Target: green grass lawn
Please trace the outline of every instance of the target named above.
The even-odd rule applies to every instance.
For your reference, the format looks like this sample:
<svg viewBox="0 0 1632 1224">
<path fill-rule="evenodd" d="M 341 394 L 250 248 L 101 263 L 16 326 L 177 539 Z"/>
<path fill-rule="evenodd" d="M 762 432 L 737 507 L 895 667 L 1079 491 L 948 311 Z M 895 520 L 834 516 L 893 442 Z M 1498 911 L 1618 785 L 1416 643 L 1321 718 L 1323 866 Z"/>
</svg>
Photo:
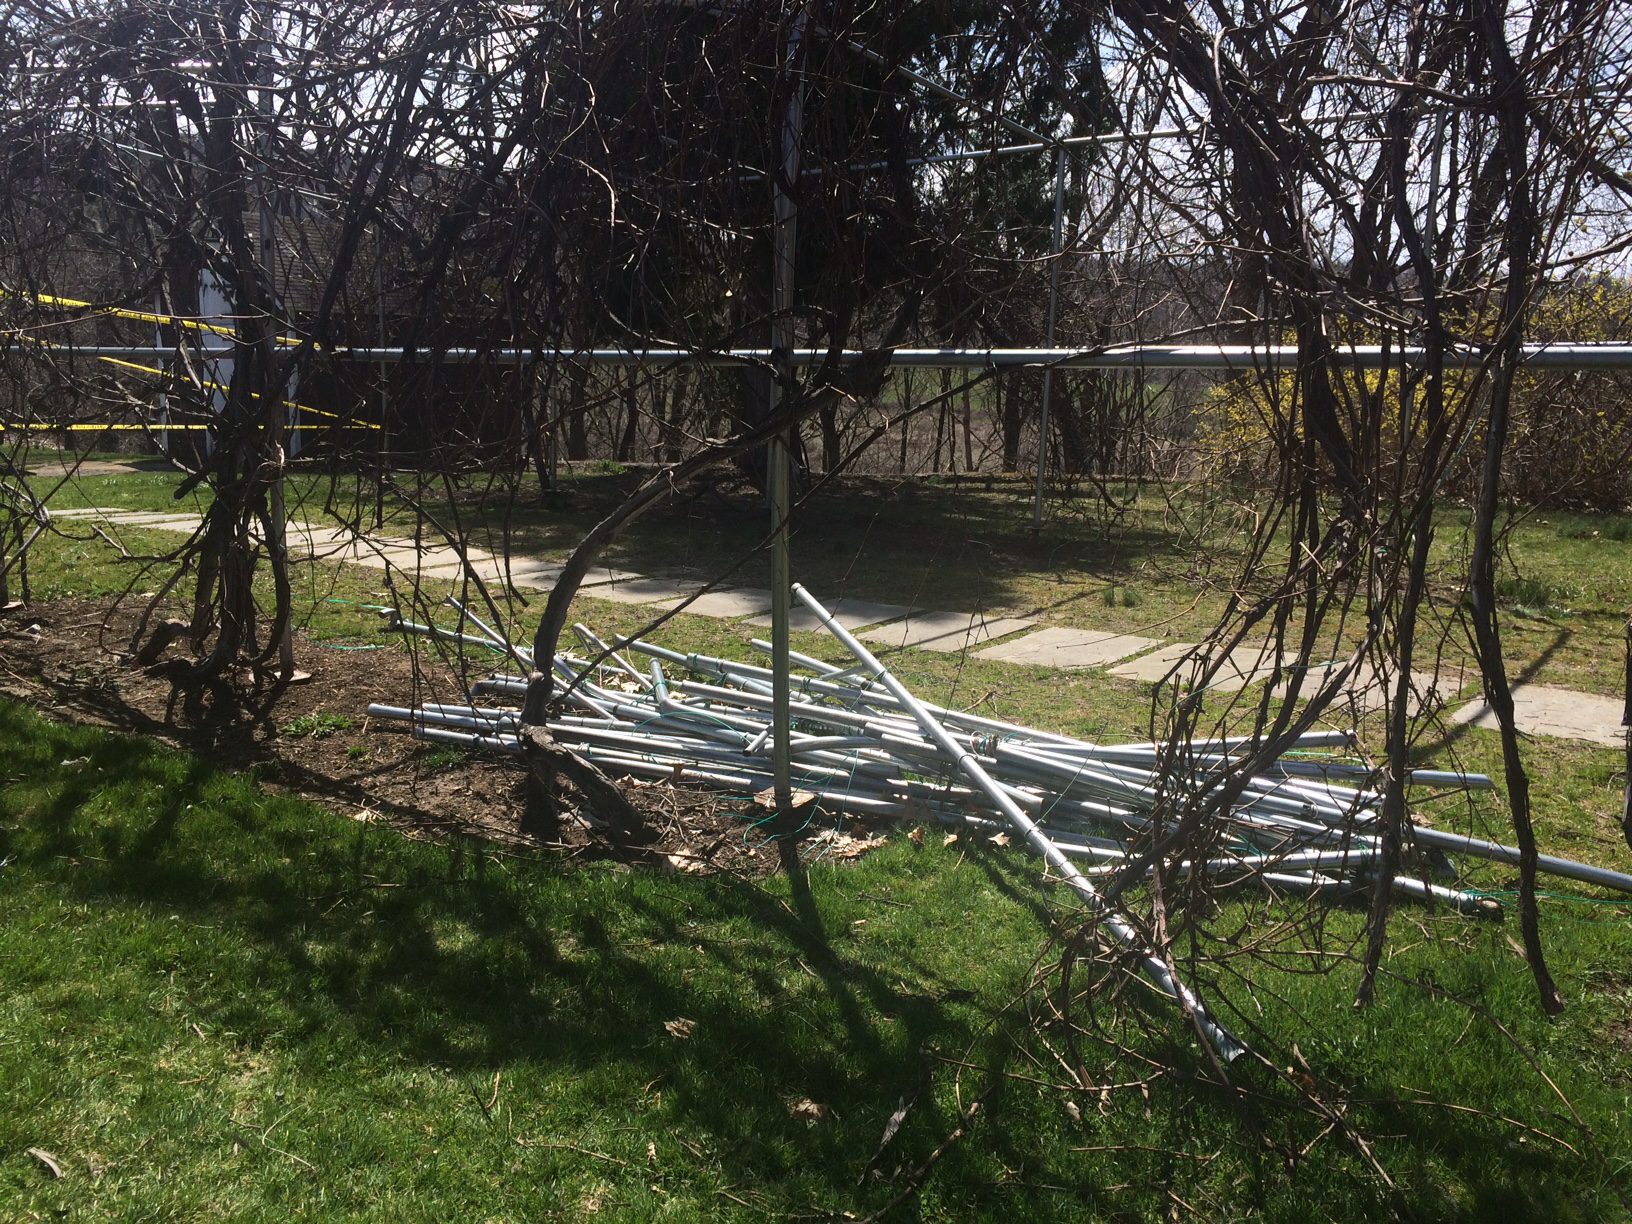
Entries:
<svg viewBox="0 0 1632 1224">
<path fill-rule="evenodd" d="M 1031 864 L 1016 854 L 898 841 L 861 861 L 755 883 L 498 855 L 476 843 L 426 844 L 255 787 L 153 743 L 56 723 L 0 702 L 0 966 L 0 1214 L 6 1218 L 241 1219 L 733 1218 L 878 1209 L 898 1193 L 897 1173 L 928 1161 L 973 1099 L 983 1106 L 896 1218 L 1150 1219 L 1189 1207 L 1203 1216 L 1607 1219 L 1625 1215 L 1613 1188 L 1632 1156 L 1625 1120 L 1632 1084 L 1627 1022 L 1632 925 L 1623 906 L 1549 902 L 1547 936 L 1571 1010 L 1550 1024 L 1534 1008 L 1525 971 L 1501 927 L 1402 909 L 1380 1003 L 1355 1014 L 1350 968 L 1315 977 L 1256 967 L 1229 997 L 1333 1085 L 1396 1186 L 1390 1190 L 1353 1145 L 1323 1129 L 1267 1071 L 1238 1064 L 1245 1095 L 1235 1104 L 1193 1078 L 1194 1053 L 1159 1036 L 1132 1036 L 1138 1054 L 1176 1066 L 1141 1090 L 1061 1092 L 1058 1066 L 1017 1007 L 1050 921 Z M 1152 1073 L 1136 1060 L 1117 1069 L 1090 1043 L 1085 1063 L 1115 1080 Z M 916 1100 L 884 1157 L 871 1161 L 892 1111 Z M 1359 915 L 1341 908 L 1328 916 L 1334 944 L 1354 934 Z M 50 1152 L 64 1173 L 56 1180 L 27 1148 Z"/>
<path fill-rule="evenodd" d="M 1632 909 L 1563 887 L 1544 902 L 1544 940 L 1570 1009 L 1551 1023 L 1540 1015 L 1510 927 L 1401 907 L 1378 1004 L 1355 1013 L 1353 966 L 1308 954 L 1317 923 L 1331 951 L 1352 949 L 1361 914 L 1230 901 L 1209 929 L 1273 934 L 1274 958 L 1230 961 L 1208 996 L 1278 1061 L 1296 1049 L 1393 1181 L 1267 1068 L 1237 1065 L 1241 1096 L 1211 1088 L 1164 1004 L 1135 1008 L 1150 1028 L 1126 1032 L 1136 1057 L 1115 1066 L 1102 1045 L 1082 1046 L 1089 1088 L 1062 1090 L 1062 1032 L 1032 1028 L 1023 999 L 1059 917 L 1033 863 L 1012 851 L 897 839 L 854 865 L 825 863 L 759 883 L 503 854 L 473 842 L 426 843 L 283 796 L 157 744 L 59 724 L 3 701 L 0 708 L 0 1211 L 9 1218 L 743 1218 L 885 1208 L 928 1162 L 924 1185 L 891 1218 L 1464 1218 L 1632 1219 L 1622 1196 L 1632 1164 Z M 844 495 L 811 506 L 796 551 L 816 589 L 945 607 L 1040 610 L 1052 621 L 1182 633 L 1204 628 L 1211 594 L 1181 569 L 1192 562 L 1148 506 L 1144 543 L 1066 513 L 1043 542 L 1028 538 L 1021 489 L 917 484 L 883 505 Z M 1632 601 L 1632 572 L 1617 519 L 1539 515 L 1516 529 L 1510 634 L 1538 679 L 1615 691 L 1620 606 Z M 923 696 L 1090 738 L 1143 739 L 1151 730 L 1148 687 L 910 651 L 895 657 L 898 674 Z M 1617 752 L 1540 739 L 1527 746 L 1542 849 L 1625 869 Z M 758 539 L 760 510 L 741 498 L 687 503 L 641 527 L 617 559 L 647 573 L 695 573 Z M 405 604 L 409 595 L 378 571 L 322 565 L 299 570 L 302 650 L 374 644 L 400 650 L 367 604 Z M 35 594 L 46 601 L 153 589 L 163 567 L 121 558 L 102 540 L 49 536 L 34 555 Z M 574 480 L 563 500 L 517 510 L 518 548 L 559 556 L 628 482 L 609 476 Z M 80 479 L 56 503 L 168 507 L 174 476 L 146 473 Z M 667 645 L 749 657 L 751 627 L 681 615 L 661 632 Z M 1420 759 L 1501 774 L 1494 736 L 1461 728 Z M 1503 838 L 1499 796 L 1427 805 L 1436 823 Z M 585 598 L 581 615 L 607 633 L 639 629 L 650 612 Z M 163 553 L 176 535 L 120 531 L 131 553 Z M 503 619 L 525 640 L 539 609 L 512 603 Z M 1484 867 L 1470 882 L 1502 896 L 1513 873 Z M 910 1099 L 899 1133 L 875 1161 L 887 1120 Z M 796 634 L 796 648 L 837 658 L 830 640 Z M 56 1180 L 28 1148 L 50 1152 L 64 1173 Z M 965 1115 L 965 1137 L 936 1155 Z"/>
<path fill-rule="evenodd" d="M 999 476 L 990 480 L 847 479 L 813 497 L 798 514 L 793 546 L 795 576 L 826 598 L 847 595 L 929 607 L 1037 617 L 1050 624 L 1133 632 L 1156 638 L 1193 640 L 1213 628 L 1236 576 L 1252 515 L 1244 507 L 1231 511 L 1184 489 L 1128 488 L 1128 510 L 1112 520 L 1090 501 L 1054 501 L 1043 533 L 1032 533 L 1028 483 Z M 1624 625 L 1632 600 L 1632 517 L 1542 512 L 1519 517 L 1510 531 L 1499 588 L 1511 674 L 1523 680 L 1619 695 L 1620 671 L 1607 663 L 1624 655 Z M 565 475 L 562 494 L 549 500 L 496 493 L 481 480 L 449 497 L 439 486 L 427 489 L 424 502 L 441 523 L 491 551 L 560 559 L 637 482 L 637 477 L 592 468 Z M 764 536 L 765 510 L 751 494 L 734 490 L 678 500 L 640 521 L 608 556 L 613 564 L 645 573 L 710 580 L 746 555 L 731 584 L 764 585 L 765 562 L 752 554 Z M 174 501 L 175 473 L 142 472 L 77 478 L 57 491 L 51 504 L 121 506 L 135 509 L 196 508 L 197 497 Z M 1455 615 L 1465 563 L 1466 511 L 1447 506 L 1437 521 L 1434 619 Z M 353 483 L 305 473 L 290 482 L 291 513 L 322 519 L 327 503 L 372 522 L 376 498 Z M 410 508 L 388 497 L 385 532 L 412 536 L 416 523 Z M 1448 657 L 1467 657 L 1466 633 L 1451 632 Z"/>
</svg>

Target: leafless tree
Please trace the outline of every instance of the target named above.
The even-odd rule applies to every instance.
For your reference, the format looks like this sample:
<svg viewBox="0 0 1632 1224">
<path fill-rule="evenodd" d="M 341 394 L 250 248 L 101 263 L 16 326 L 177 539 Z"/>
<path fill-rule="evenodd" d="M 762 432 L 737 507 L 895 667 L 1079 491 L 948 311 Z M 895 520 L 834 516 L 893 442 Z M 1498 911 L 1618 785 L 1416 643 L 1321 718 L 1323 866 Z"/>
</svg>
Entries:
<svg viewBox="0 0 1632 1224">
<path fill-rule="evenodd" d="M 1212 639 L 1162 687 L 1152 720 L 1173 765 L 1154 828 L 1106 891 L 1140 918 L 1152 947 L 1231 1006 L 1236 959 L 1221 952 L 1211 885 L 1181 864 L 1213 853 L 1245 780 L 1358 686 L 1383 704 L 1378 744 L 1386 855 L 1371 889 L 1358 1002 L 1376 993 L 1395 881 L 1407 874 L 1408 760 L 1440 712 L 1417 672 L 1465 633 L 1501 729 L 1511 821 L 1524 855 L 1520 911 L 1527 959 L 1544 1008 L 1557 1010 L 1536 915 L 1536 849 L 1493 583 L 1523 338 L 1562 277 L 1632 246 L 1618 132 L 1627 112 L 1627 32 L 1610 0 L 1558 7 L 1372 0 L 1291 8 L 1234 0 L 987 6 L 734 5 L 534 6 L 237 0 L 227 4 L 30 2 L 6 8 L 2 286 L 7 370 L 29 423 L 109 418 L 200 427 L 183 491 L 209 491 L 204 529 L 176 558 L 131 647 L 175 588 L 191 583 L 190 681 L 223 678 L 244 662 L 286 673 L 292 600 L 282 498 L 296 426 L 311 468 L 370 479 L 456 543 L 464 539 L 455 484 L 471 477 L 506 499 L 549 481 L 550 453 L 656 458 L 660 467 L 581 541 L 538 618 L 535 657 L 552 659 L 579 582 L 618 535 L 690 482 L 741 464 L 787 431 L 812 443 L 811 486 L 890 439 L 890 464 L 906 469 L 915 423 L 954 466 L 958 407 L 969 467 L 977 390 L 999 466 L 1019 468 L 1026 439 L 1110 500 L 1106 477 L 1168 463 L 1186 424 L 1151 407 L 1199 393 L 1197 380 L 1083 375 L 1056 378 L 1054 425 L 1041 436 L 1039 376 L 899 379 L 886 395 L 890 349 L 909 343 L 1040 343 L 1050 283 L 1059 282 L 1058 343 L 1086 348 L 1176 338 L 1297 345 L 1295 365 L 1247 369 L 1203 391 L 1238 396 L 1260 428 L 1251 538 Z M 765 344 L 773 319 L 771 229 L 777 191 L 798 213 L 793 334 L 831 359 L 807 371 L 592 367 L 590 347 L 718 349 Z M 1454 480 L 1475 494 L 1468 569 L 1448 595 L 1430 565 L 1437 511 Z M 1095 944 L 1079 931 L 1054 982 L 1062 1016 L 1121 979 L 1112 973 L 1076 990 Z M 156 332 L 168 354 L 157 373 L 78 357 L 63 343 L 148 344 Z M 1209 684 L 1244 650 L 1268 662 L 1271 681 L 1223 702 Z M 1208 773 L 1193 742 L 1218 729 L 1254 734 L 1256 752 Z M 1356 342 L 1419 354 L 1374 374 L 1344 362 Z M 1021 128 L 1059 160 L 988 155 Z M 541 668 L 524 719 L 539 730 L 557 694 Z M 1059 255 L 1053 256 L 1053 164 L 1067 169 Z M 347 350 L 379 345 L 404 354 L 386 369 Z M 787 139 L 800 141 L 803 170 L 778 180 Z M 581 787 L 600 788 L 594 773 L 555 753 Z M 805 120 L 791 136 L 784 118 L 797 92 Z M 1058 153 L 1063 134 L 1105 137 Z M 1570 226 L 1594 218 L 1590 250 Z"/>
</svg>

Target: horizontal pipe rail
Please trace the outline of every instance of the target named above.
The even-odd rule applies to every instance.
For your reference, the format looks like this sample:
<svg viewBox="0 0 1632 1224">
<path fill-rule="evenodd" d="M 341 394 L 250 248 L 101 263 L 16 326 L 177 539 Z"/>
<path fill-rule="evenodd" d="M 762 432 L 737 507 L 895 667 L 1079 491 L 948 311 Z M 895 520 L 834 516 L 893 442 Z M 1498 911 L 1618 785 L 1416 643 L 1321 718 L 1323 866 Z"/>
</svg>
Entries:
<svg viewBox="0 0 1632 1224">
<path fill-rule="evenodd" d="M 1143 370 L 1206 370 L 1239 372 L 1290 367 L 1299 363 L 1299 348 L 1294 345 L 1184 345 L 1140 344 L 1098 349 L 1040 348 L 901 348 L 882 354 L 893 368 Z M 682 348 L 543 350 L 498 346 L 428 349 L 365 347 L 314 350 L 323 358 L 371 363 L 475 364 L 588 363 L 626 365 L 770 366 L 779 354 L 761 347 L 720 350 Z M 1523 345 L 1520 362 L 1533 369 L 1601 370 L 1632 369 L 1632 341 L 1583 343 L 1567 342 Z M 1359 345 L 1332 349 L 1326 360 L 1345 369 L 1380 369 L 1423 364 L 1427 350 L 1419 346 Z M 3 346 L 7 353 L 98 358 L 173 355 L 174 349 L 147 345 L 11 344 Z M 881 355 L 861 350 L 795 349 L 786 356 L 794 366 L 814 367 L 836 359 L 841 365 Z M 1476 369 L 1495 358 L 1491 349 L 1457 346 L 1446 351 L 1445 364 L 1448 369 Z"/>
</svg>

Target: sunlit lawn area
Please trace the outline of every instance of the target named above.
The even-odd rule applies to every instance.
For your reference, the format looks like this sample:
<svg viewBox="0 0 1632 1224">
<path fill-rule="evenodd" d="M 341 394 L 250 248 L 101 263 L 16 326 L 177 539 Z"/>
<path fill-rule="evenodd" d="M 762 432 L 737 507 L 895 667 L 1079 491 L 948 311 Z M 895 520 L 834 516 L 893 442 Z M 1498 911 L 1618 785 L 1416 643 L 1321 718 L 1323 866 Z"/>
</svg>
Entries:
<svg viewBox="0 0 1632 1224">
<path fill-rule="evenodd" d="M 1632 911 L 1618 900 L 1558 887 L 1544 903 L 1544 936 L 1570 1010 L 1545 1021 L 1507 926 L 1402 907 L 1379 1003 L 1356 1013 L 1352 965 L 1299 953 L 1230 962 L 1211 994 L 1270 1051 L 1297 1050 L 1394 1184 L 1270 1068 L 1238 1062 L 1239 1098 L 1200 1082 L 1204 1065 L 1160 1002 L 1136 1005 L 1152 1032 L 1126 1031 L 1137 1058 L 1118 1064 L 1092 1039 L 1080 1046 L 1088 1083 L 1070 1084 L 1059 1029 L 1033 1032 L 1027 990 L 1064 914 L 1032 862 L 1011 849 L 900 837 L 854 864 L 822 862 L 760 882 L 505 854 L 476 842 L 428 843 L 281 795 L 158 744 L 67 725 L 0 703 L 0 1084 L 0 1215 L 104 1218 L 701 1218 L 878 1210 L 923 1180 L 896 1219 L 1229 1217 L 1618 1218 L 1632 1145 L 1625 1119 L 1632 1088 Z M 805 578 L 825 590 L 928 605 L 1046 613 L 1053 622 L 1198 632 L 1219 596 L 1180 578 L 1181 545 L 1141 501 L 1146 540 L 1061 511 L 1043 541 L 1029 539 L 1019 487 L 901 486 L 888 508 L 834 496 L 811 506 L 797 548 Z M 1538 655 L 1550 631 L 1569 637 L 1536 674 L 1612 692 L 1609 619 L 1632 583 L 1615 520 L 1539 516 L 1514 531 L 1520 572 L 1570 604 L 1536 610 Z M 1150 733 L 1150 690 L 1104 678 L 909 651 L 894 662 L 917 692 L 1043 727 L 1114 740 Z M 1625 869 L 1617 752 L 1540 739 L 1528 747 L 1543 849 Z M 761 515 L 745 494 L 655 518 L 621 548 L 619 563 L 655 573 L 697 573 L 757 541 Z M 400 650 L 367 604 L 405 602 L 401 580 L 358 568 L 303 567 L 301 649 L 369 643 Z M 100 538 L 43 540 L 33 561 L 37 599 L 100 598 L 153 584 Z M 516 511 L 518 548 L 559 556 L 616 492 L 610 476 L 572 481 L 563 501 Z M 167 506 L 171 475 L 85 477 L 58 504 Z M 755 629 L 682 615 L 661 630 L 673 646 L 748 656 Z M 1500 774 L 1493 737 L 1463 730 L 1422 758 Z M 1499 796 L 1426 807 L 1436 823 L 1502 836 Z M 1304 912 L 1241 899 L 1209 925 L 1265 931 Z M 584 599 L 583 616 L 609 632 L 640 628 L 646 610 Z M 1328 950 L 1351 949 L 1362 913 L 1342 905 L 1323 915 Z M 133 554 L 174 547 L 176 536 L 119 531 Z M 1470 881 L 1507 901 L 1511 872 L 1481 867 Z M 512 630 L 529 635 L 537 606 L 509 608 Z M 899 1133 L 879 1152 L 888 1119 L 906 1103 Z"/>
<path fill-rule="evenodd" d="M 0 734 L 10 746 L 0 780 L 0 1083 L 0 1199 L 9 1218 L 580 1218 L 725 1218 L 877 1209 L 906 1187 L 975 1101 L 981 1105 L 898 1218 L 1155 1218 L 1182 1202 L 1204 1216 L 1353 1219 L 1399 1211 L 1425 1218 L 1607 1219 L 1624 1213 L 1613 1187 L 1632 1152 L 1624 1121 L 1632 1074 L 1626 1031 L 1632 930 L 1626 907 L 1563 899 L 1546 904 L 1547 939 L 1571 1009 L 1556 1023 L 1543 1020 L 1503 927 L 1402 909 L 1381 1001 L 1365 1013 L 1350 1008 L 1351 969 L 1310 977 L 1256 965 L 1226 989 L 1245 1023 L 1298 1046 L 1313 1072 L 1334 1084 L 1396 1186 L 1390 1191 L 1352 1142 L 1323 1130 L 1268 1069 L 1238 1062 L 1239 1103 L 1195 1081 L 1198 1060 L 1185 1041 L 1130 1035 L 1141 1056 L 1173 1065 L 1170 1075 L 1084 1045 L 1086 1065 L 1109 1081 L 1153 1075 L 1147 1089 L 1069 1090 L 1050 1049 L 1028 1033 L 1022 996 L 1055 912 L 1032 864 L 1012 852 L 901 839 L 863 860 L 756 883 L 504 856 L 476 844 L 427 844 L 284 797 L 153 743 L 48 722 L 9 703 L 0 706 Z M 1353 937 L 1360 916 L 1341 908 L 1328 917 L 1334 947 Z M 897 1137 L 874 1159 L 888 1117 L 912 1101 Z"/>
</svg>

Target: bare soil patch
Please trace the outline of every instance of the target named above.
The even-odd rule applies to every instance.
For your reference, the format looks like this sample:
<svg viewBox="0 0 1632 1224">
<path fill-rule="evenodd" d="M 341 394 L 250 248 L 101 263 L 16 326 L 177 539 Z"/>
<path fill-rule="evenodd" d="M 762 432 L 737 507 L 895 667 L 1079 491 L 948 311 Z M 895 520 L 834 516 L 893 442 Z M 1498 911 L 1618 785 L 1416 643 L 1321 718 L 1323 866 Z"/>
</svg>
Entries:
<svg viewBox="0 0 1632 1224">
<path fill-rule="evenodd" d="M 364 713 L 372 701 L 401 705 L 420 700 L 461 701 L 466 684 L 447 659 L 395 649 L 343 653 L 303 642 L 298 656 L 311 681 L 272 688 L 254 686 L 246 675 L 231 691 L 203 692 L 178 689 L 174 662 L 143 669 L 127 665 L 119 655 L 134 625 L 134 615 L 108 601 L 71 600 L 39 605 L 0 615 L 0 693 L 58 717 L 154 737 L 196 753 L 222 769 L 251 772 L 265 789 L 303 796 L 355 818 L 385 822 L 412 836 L 473 836 L 508 850 L 580 858 L 617 857 L 645 862 L 662 870 L 767 876 L 783 862 L 776 844 L 749 826 L 742 799 L 660 784 L 618 783 L 658 836 L 639 849 L 614 849 L 582 821 L 568 815 L 537 836 L 522 828 L 527 776 L 521 763 L 415 740 L 399 724 L 373 725 Z"/>
</svg>

